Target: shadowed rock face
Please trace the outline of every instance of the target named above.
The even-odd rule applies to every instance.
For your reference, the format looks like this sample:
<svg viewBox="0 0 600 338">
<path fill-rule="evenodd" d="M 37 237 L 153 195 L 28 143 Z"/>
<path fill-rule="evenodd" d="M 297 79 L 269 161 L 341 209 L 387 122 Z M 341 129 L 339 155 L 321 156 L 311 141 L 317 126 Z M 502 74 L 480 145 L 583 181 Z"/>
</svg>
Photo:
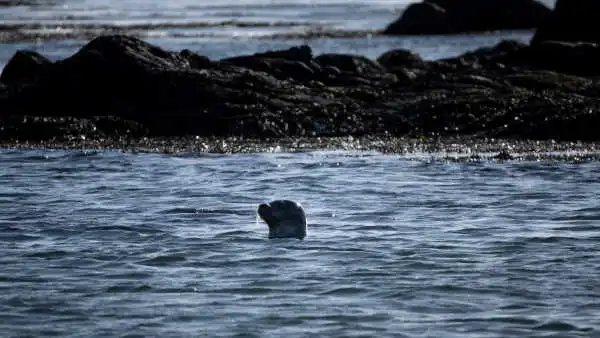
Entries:
<svg viewBox="0 0 600 338">
<path fill-rule="evenodd" d="M 384 30 L 384 34 L 396 35 L 449 34 L 503 30 L 530 29 L 538 27 L 542 21 L 550 15 L 551 10 L 543 4 L 535 0 L 427 0 L 422 2 L 409 5 L 400 18 L 391 24 Z"/>
<path fill-rule="evenodd" d="M 600 72 L 597 62 L 600 50 L 596 45 L 547 42 L 529 46 L 511 40 L 446 60 L 426 61 L 408 50 L 390 50 L 375 60 L 356 55 L 326 54 L 314 56 L 308 45 L 214 61 L 188 50 L 180 52 L 168 51 L 130 36 L 117 35 L 97 37 L 72 56 L 53 63 L 33 51 L 19 51 L 8 63 L 0 79 L 0 140 L 39 140 L 83 135 L 88 138 L 198 135 L 203 136 L 238 136 L 260 138 L 307 136 L 387 135 L 398 136 L 462 135 L 535 139 L 598 140 L 600 85 L 596 79 Z"/>
<path fill-rule="evenodd" d="M 586 42 L 600 43 L 600 36 L 599 32 L 600 26 L 600 20 L 597 19 L 600 12 L 600 2 L 592 0 L 579 0 L 575 1 L 569 0 L 557 0 L 552 14 L 538 28 L 532 40 L 532 44 L 539 43 L 545 41 Z"/>
</svg>

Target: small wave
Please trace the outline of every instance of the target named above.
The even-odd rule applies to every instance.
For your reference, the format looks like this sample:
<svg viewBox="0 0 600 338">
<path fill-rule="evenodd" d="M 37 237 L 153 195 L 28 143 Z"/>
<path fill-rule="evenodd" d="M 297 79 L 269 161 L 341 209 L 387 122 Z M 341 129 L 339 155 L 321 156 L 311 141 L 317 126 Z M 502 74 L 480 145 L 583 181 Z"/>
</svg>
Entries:
<svg viewBox="0 0 600 338">
<path fill-rule="evenodd" d="M 0 198 L 6 198 L 10 200 L 11 199 L 20 200 L 34 197 L 38 197 L 42 196 L 42 194 L 38 192 L 17 191 L 13 191 L 15 192 L 0 192 Z"/>
<path fill-rule="evenodd" d="M 162 210 L 158 213 L 163 214 L 170 215 L 183 214 L 194 214 L 198 213 L 198 209 L 189 207 L 174 207 L 176 208 L 171 208 L 163 210 Z"/>
<path fill-rule="evenodd" d="M 267 295 L 271 294 L 275 291 L 277 291 L 277 289 L 270 288 L 266 287 L 244 287 L 242 288 L 225 288 L 221 290 L 225 292 L 233 294 L 239 294 L 252 296 L 261 295 Z"/>
<path fill-rule="evenodd" d="M 587 332 L 593 330 L 590 328 L 579 328 L 576 326 L 565 322 L 557 321 L 551 321 L 537 326 L 533 329 L 544 331 L 557 331 L 561 332 L 570 331 L 582 331 Z"/>
<path fill-rule="evenodd" d="M 69 252 L 61 250 L 55 250 L 51 251 L 46 251 L 36 252 L 26 255 L 29 257 L 37 258 L 54 259 L 62 258 L 70 254 L 69 253 Z"/>
<path fill-rule="evenodd" d="M 595 213 L 597 214 L 579 214 L 563 216 L 560 216 L 552 218 L 553 221 L 596 221 L 600 220 L 600 213 Z M 568 229 L 571 230 L 581 230 L 581 228 L 587 228 L 587 230 L 597 230 L 598 228 L 597 226 L 593 227 L 594 226 L 577 226 L 579 227 L 575 227 Z M 598 212 L 597 210 L 594 212 Z"/>
<path fill-rule="evenodd" d="M 138 262 L 138 264 L 150 266 L 168 266 L 174 264 L 172 263 L 177 263 L 186 261 L 186 259 L 185 255 L 181 254 L 173 254 L 171 255 L 163 255 L 159 256 L 149 259 Z"/>
<path fill-rule="evenodd" d="M 36 314 L 49 315 L 56 314 L 56 310 L 54 306 L 34 306 L 24 311 L 25 313 L 32 314 Z"/>
<path fill-rule="evenodd" d="M 13 234 L 15 235 L 0 234 L 0 239 L 5 241 L 18 242 L 27 242 L 34 241 L 40 239 L 40 236 L 29 235 L 25 234 Z"/>
<path fill-rule="evenodd" d="M 164 230 L 158 229 L 148 226 L 136 226 L 114 225 L 104 225 L 100 226 L 90 227 L 86 229 L 86 232 L 116 232 L 136 234 L 150 235 L 153 234 L 161 234 L 166 232 Z"/>
<path fill-rule="evenodd" d="M 152 286 L 145 284 L 137 286 L 133 285 L 121 285 L 111 286 L 107 288 L 105 292 L 108 293 L 119 293 L 140 292 L 144 292 L 152 290 Z"/>
<path fill-rule="evenodd" d="M 454 321 L 462 323 L 478 322 L 501 323 L 507 323 L 520 325 L 525 326 L 533 326 L 538 324 L 539 322 L 536 320 L 524 317 L 518 316 L 501 316 L 497 317 L 491 317 L 483 319 L 478 317 L 472 318 L 464 318 L 452 320 Z"/>
<path fill-rule="evenodd" d="M 68 178 L 68 176 L 64 176 L 62 175 L 69 174 L 75 174 L 83 172 L 88 168 L 71 167 L 67 166 L 58 166 L 56 167 L 51 167 L 47 169 L 46 169 L 49 175 L 50 175 L 54 178 L 60 178 L 58 179 Z M 51 175 L 54 174 L 59 174 L 58 176 L 56 175 Z"/>
<path fill-rule="evenodd" d="M 232 231 L 227 231 L 216 234 L 214 237 L 216 239 L 228 238 L 233 237 L 248 237 L 248 236 L 253 234 L 253 232 L 240 230 L 230 230 Z"/>
<path fill-rule="evenodd" d="M 96 158 L 100 158 L 102 154 L 102 152 L 97 150 L 79 150 L 77 151 L 69 151 L 65 156 L 70 159 L 75 160 L 80 160 L 84 159 L 87 160 Z"/>
<path fill-rule="evenodd" d="M 554 243 L 569 242 L 576 241 L 579 239 L 575 237 L 565 236 L 532 236 L 534 237 L 529 237 L 522 239 L 527 243 Z"/>
<path fill-rule="evenodd" d="M 118 26 L 104 25 L 76 25 L 72 28 L 49 25 L 49 27 L 31 28 L 0 28 L 0 43 L 14 43 L 30 41 L 57 40 L 89 40 L 101 35 L 120 34 L 125 34 L 141 38 L 178 38 L 187 39 L 196 38 L 217 39 L 221 38 L 228 39 L 246 39 L 250 38 L 274 40 L 293 40 L 367 38 L 378 36 L 385 37 L 379 31 L 371 30 L 358 30 L 352 31 L 346 30 L 314 28 L 315 24 L 297 23 L 273 23 L 269 22 L 261 23 L 223 22 L 219 23 L 202 23 L 127 25 Z M 233 27 L 238 29 L 220 29 Z M 298 31 L 286 31 L 293 28 Z M 84 156 L 88 151 L 81 151 Z"/>
<path fill-rule="evenodd" d="M 266 257 L 259 257 L 244 259 L 239 260 L 237 264 L 250 266 L 253 264 L 262 264 L 267 263 L 271 264 L 288 263 L 295 263 L 299 261 L 297 259 L 282 257 L 264 256 Z"/>
<path fill-rule="evenodd" d="M 343 296 L 352 295 L 365 294 L 368 290 L 364 288 L 354 287 L 337 287 L 339 288 L 334 288 L 320 293 L 320 295 L 327 296 Z"/>
<path fill-rule="evenodd" d="M 246 210 L 222 209 L 201 208 L 187 207 L 173 207 L 175 208 L 170 208 L 162 210 L 158 213 L 169 215 L 185 214 L 206 215 L 213 215 L 217 214 L 230 215 L 245 215 L 251 212 Z"/>
<path fill-rule="evenodd" d="M 0 24 L 0 31 L 8 31 L 23 30 L 34 31 L 32 30 L 49 31 L 70 30 L 74 31 L 95 30 L 149 31 L 147 30 L 168 29 L 197 28 L 226 27 L 254 28 L 269 27 L 287 27 L 310 26 L 315 24 L 307 21 L 302 22 L 288 21 L 245 21 L 235 20 L 213 21 L 204 21 L 170 22 L 165 21 L 161 22 L 150 22 L 142 24 L 106 24 L 100 23 L 66 22 L 60 19 L 60 22 L 51 22 L 43 23 L 35 22 L 11 23 Z"/>
<path fill-rule="evenodd" d="M 0 24 L 0 40 L 7 41 L 24 39 L 36 37 L 41 38 L 45 38 L 86 39 L 92 35 L 109 34 L 118 34 L 145 35 L 153 32 L 177 30 L 199 30 L 200 34 L 205 29 L 227 28 L 252 29 L 272 29 L 306 27 L 314 26 L 314 23 L 306 22 L 280 21 L 240 21 L 236 20 L 214 21 L 169 22 L 151 22 L 140 24 L 117 24 L 74 22 L 59 20 L 39 23 L 41 22 L 29 22 Z M 81 153 L 90 152 L 86 150 Z"/>
<path fill-rule="evenodd" d="M 553 228 L 552 231 L 558 231 L 556 232 L 565 231 L 569 231 L 575 233 L 585 233 L 596 234 L 596 233 L 600 228 L 598 225 L 579 225 L 575 224 L 571 226 L 561 226 Z"/>
<path fill-rule="evenodd" d="M 342 167 L 347 165 L 347 163 L 339 162 L 318 162 L 314 163 L 308 163 L 301 165 L 301 169 L 308 169 L 306 170 L 313 169 L 334 168 Z"/>
<path fill-rule="evenodd" d="M 371 269 L 367 270 L 353 271 L 347 273 L 346 275 L 347 277 L 360 279 L 365 278 L 382 278 L 386 277 L 395 276 L 393 272 L 380 269 Z"/>
<path fill-rule="evenodd" d="M 90 229 L 90 230 L 95 231 L 112 231 L 116 230 L 118 231 L 137 232 L 138 230 L 137 228 L 126 226 L 112 225 L 109 225 L 105 226 L 99 226 L 91 228 Z"/>
<path fill-rule="evenodd" d="M 283 40 L 292 40 L 301 39 L 305 40 L 316 39 L 340 39 L 363 38 L 369 38 L 379 36 L 383 36 L 380 31 L 372 30 L 356 30 L 352 31 L 348 30 L 324 29 L 310 30 L 302 32 L 291 32 L 275 33 L 261 36 L 262 39 Z"/>
<path fill-rule="evenodd" d="M 21 158 L 22 161 L 27 162 L 46 162 L 56 160 L 59 158 L 48 156 L 50 155 L 44 154 L 32 154 Z M 13 161 L 15 160 L 10 160 Z"/>
</svg>

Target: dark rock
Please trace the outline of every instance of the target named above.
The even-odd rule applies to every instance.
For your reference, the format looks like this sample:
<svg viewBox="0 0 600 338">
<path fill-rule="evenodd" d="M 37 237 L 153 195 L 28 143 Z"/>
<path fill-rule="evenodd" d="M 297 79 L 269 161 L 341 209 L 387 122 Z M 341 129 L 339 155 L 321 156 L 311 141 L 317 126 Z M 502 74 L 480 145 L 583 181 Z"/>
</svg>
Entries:
<svg viewBox="0 0 600 338">
<path fill-rule="evenodd" d="M 245 60 L 252 59 L 252 60 L 264 58 L 273 59 L 282 59 L 292 61 L 297 61 L 306 63 L 311 61 L 313 57 L 311 48 L 305 44 L 301 46 L 293 47 L 286 50 L 274 51 L 269 51 L 260 53 L 256 53 L 251 55 L 241 56 L 223 59 L 221 61 L 225 62 L 234 63 L 239 63 Z"/>
<path fill-rule="evenodd" d="M 492 47 L 486 47 L 465 53 L 457 57 L 437 61 L 456 67 L 470 68 L 502 69 L 506 67 L 512 67 L 554 71 L 568 74 L 584 76 L 600 76 L 600 65 L 597 61 L 600 57 L 600 46 L 589 43 L 573 43 L 553 41 L 547 41 L 532 45 L 526 45 L 516 41 L 505 40 Z M 431 69 L 437 63 L 429 62 L 427 66 Z"/>
<path fill-rule="evenodd" d="M 431 2 L 411 3 L 403 13 L 401 17 L 387 26 L 383 33 L 391 35 L 424 35 L 441 34 L 448 31 L 449 19 L 445 9 Z"/>
<path fill-rule="evenodd" d="M 186 59 L 189 63 L 191 68 L 200 70 L 203 69 L 210 67 L 212 64 L 211 60 L 208 57 L 201 55 L 198 54 L 186 49 L 185 49 L 180 52 L 182 57 Z"/>
<path fill-rule="evenodd" d="M 299 81 L 309 81 L 313 79 L 315 72 L 321 71 L 321 67 L 312 60 L 312 51 L 309 46 L 303 45 L 304 46 L 293 47 L 286 50 L 276 51 L 270 51 L 243 56 L 222 59 L 221 62 L 234 65 L 240 67 L 250 69 L 267 73 L 279 79 L 293 79 Z"/>
<path fill-rule="evenodd" d="M 525 71 L 513 74 L 508 74 L 505 78 L 508 84 L 514 88 L 522 88 L 540 92 L 550 90 L 559 91 L 563 93 L 583 93 L 592 85 L 592 81 L 585 78 L 558 73 L 550 71 L 538 70 L 532 70 L 530 71 Z"/>
<path fill-rule="evenodd" d="M 464 65 L 472 65 L 476 64 L 478 65 L 489 66 L 494 63 L 499 63 L 508 55 L 514 55 L 528 47 L 528 46 L 520 42 L 512 40 L 504 40 L 491 47 L 483 47 L 473 51 L 465 53 L 458 58 L 448 61 L 456 64 L 457 61 Z"/>
<path fill-rule="evenodd" d="M 516 50 L 512 53 L 500 54 L 496 55 L 491 59 L 497 62 L 502 62 L 506 64 L 535 69 L 543 69 L 577 75 L 590 76 L 596 76 L 600 75 L 600 63 L 597 62 L 600 58 L 600 46 L 588 43 L 574 43 L 551 41 L 546 41 L 535 44 Z"/>
<path fill-rule="evenodd" d="M 146 128 L 137 122 L 110 116 L 96 117 L 89 119 L 84 119 L 67 116 L 65 117 L 45 117 L 22 115 L 9 115 L 3 116 L 0 120 L 0 139 L 5 140 L 22 140 L 35 141 L 56 139 L 59 140 L 67 140 L 72 138 L 85 139 L 89 136 L 96 137 L 132 137 L 137 138 L 146 136 L 148 132 Z"/>
<path fill-rule="evenodd" d="M 0 83 L 0 140 L 38 140 L 68 138 L 137 138 L 147 136 L 235 136 L 252 137 L 397 135 L 419 136 L 424 135 L 462 135 L 538 139 L 600 140 L 600 94 L 599 67 L 593 64 L 600 54 L 596 45 L 547 42 L 529 46 L 509 41 L 444 60 L 426 61 L 406 50 L 395 50 L 385 53 L 376 61 L 360 56 L 336 54 L 314 56 L 306 46 L 214 61 L 190 51 L 172 53 L 129 36 L 107 36 L 94 39 L 73 56 L 57 62 L 44 64 L 43 76 L 33 76 L 26 71 L 1 76 L 10 79 L 7 84 Z"/>
<path fill-rule="evenodd" d="M 492 158 L 503 161 L 513 160 L 514 158 L 510 153 L 508 150 L 503 150 L 501 151 Z"/>
<path fill-rule="evenodd" d="M 133 37 L 122 35 L 113 35 L 109 36 L 102 36 L 94 39 L 86 45 L 71 57 L 58 63 L 65 68 L 93 64 L 98 67 L 94 69 L 89 69 L 85 68 L 81 69 L 87 72 L 109 71 L 113 73 L 116 71 L 122 71 L 128 75 L 155 70 L 156 71 L 162 71 L 170 69 L 190 69 L 189 61 L 180 54 L 166 51 L 158 47 Z"/>
<path fill-rule="evenodd" d="M 240 57 L 238 58 L 233 58 L 222 62 L 227 62 L 239 67 L 250 69 L 267 73 L 279 79 L 294 79 L 300 81 L 308 81 L 314 78 L 315 71 L 308 66 L 303 62 L 293 60 L 261 57 Z"/>
<path fill-rule="evenodd" d="M 426 62 L 418 55 L 408 50 L 402 49 L 394 49 L 383 54 L 377 58 L 377 62 L 389 71 L 402 67 L 409 68 L 426 68 Z"/>
<path fill-rule="evenodd" d="M 336 54 L 323 54 L 315 57 L 314 61 L 320 65 L 322 69 L 319 80 L 326 84 L 332 86 L 360 86 L 376 84 L 379 85 L 396 83 L 398 79 L 397 75 L 391 73 L 385 70 L 380 64 L 375 61 L 363 56 Z"/>
<path fill-rule="evenodd" d="M 328 66 L 335 67 L 340 70 L 357 74 L 369 76 L 375 74 L 380 74 L 384 73 L 384 69 L 374 61 L 366 57 L 361 56 L 338 54 L 322 54 L 315 58 L 316 62 L 323 67 Z"/>
<path fill-rule="evenodd" d="M 50 60 L 36 52 L 32 51 L 21 50 L 16 52 L 14 56 L 9 60 L 0 76 L 0 82 L 12 86 L 19 86 L 36 82 L 42 75 L 48 66 L 52 63 Z"/>
<path fill-rule="evenodd" d="M 490 0 L 486 1 L 474 0 L 426 0 L 426 1 L 409 5 L 400 18 L 389 25 L 382 33 L 392 35 L 451 34 L 503 30 L 531 29 L 539 26 L 550 15 L 551 10 L 541 3 L 535 0 Z"/>
<path fill-rule="evenodd" d="M 531 41 L 532 45 L 545 41 L 553 40 L 557 41 L 578 42 L 585 42 L 600 43 L 600 36 L 599 32 L 600 26 L 600 20 L 598 20 L 598 14 L 600 11 L 600 2 L 593 0 L 557 0 L 552 14 L 540 25 Z"/>
<path fill-rule="evenodd" d="M 28 109 L 47 115 L 60 115 L 85 116 L 104 115 L 116 109 L 122 113 L 131 116 L 142 112 L 147 105 L 131 104 L 137 100 L 146 100 L 147 95 L 159 87 L 151 80 L 158 72 L 191 70 L 189 61 L 177 53 L 168 52 L 133 37 L 116 35 L 96 38 L 83 47 L 73 56 L 48 66 L 42 79 L 21 92 L 18 100 L 9 103 L 9 108 L 13 102 L 21 109 Z M 28 99 L 35 96 L 36 100 Z M 28 81 L 24 77 L 23 82 Z M 160 96 L 155 100 L 161 100 Z"/>
</svg>

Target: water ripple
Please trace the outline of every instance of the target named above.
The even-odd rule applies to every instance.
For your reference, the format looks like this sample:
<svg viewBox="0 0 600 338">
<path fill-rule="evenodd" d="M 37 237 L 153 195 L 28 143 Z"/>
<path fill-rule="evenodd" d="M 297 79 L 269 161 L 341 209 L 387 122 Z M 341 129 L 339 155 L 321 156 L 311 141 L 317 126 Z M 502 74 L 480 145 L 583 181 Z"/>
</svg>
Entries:
<svg viewBox="0 0 600 338">
<path fill-rule="evenodd" d="M 281 154 L 186 156 L 133 155 L 119 152 L 15 151 L 0 151 L 0 160 L 5 170 L 0 173 L 0 329 L 15 336 L 63 336 L 76 331 L 87 336 L 301 336 L 387 336 L 402 337 L 561 336 L 586 337 L 600 335 L 600 308 L 595 300 L 600 287 L 597 276 L 600 271 L 598 217 L 599 164 L 594 162 L 571 164 L 540 162 L 485 162 L 461 164 L 438 161 L 408 159 L 402 156 L 324 152 Z M 306 240 L 285 239 L 267 240 L 267 226 L 255 216 L 257 204 L 276 198 L 291 198 L 302 202 L 308 212 L 309 230 Z"/>
</svg>

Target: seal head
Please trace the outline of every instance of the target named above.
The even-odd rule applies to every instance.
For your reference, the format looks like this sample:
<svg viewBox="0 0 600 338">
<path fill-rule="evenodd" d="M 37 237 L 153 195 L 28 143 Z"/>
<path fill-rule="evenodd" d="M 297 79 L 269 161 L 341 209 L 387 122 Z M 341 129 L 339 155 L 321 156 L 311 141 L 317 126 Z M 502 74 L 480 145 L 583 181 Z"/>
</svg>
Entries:
<svg viewBox="0 0 600 338">
<path fill-rule="evenodd" d="M 268 226 L 269 230 L 269 238 L 292 238 L 303 239 L 306 235 L 306 216 L 302 207 L 299 203 L 289 200 L 276 200 L 269 203 L 260 204 L 257 211 L 260 218 L 264 220 Z"/>
</svg>

